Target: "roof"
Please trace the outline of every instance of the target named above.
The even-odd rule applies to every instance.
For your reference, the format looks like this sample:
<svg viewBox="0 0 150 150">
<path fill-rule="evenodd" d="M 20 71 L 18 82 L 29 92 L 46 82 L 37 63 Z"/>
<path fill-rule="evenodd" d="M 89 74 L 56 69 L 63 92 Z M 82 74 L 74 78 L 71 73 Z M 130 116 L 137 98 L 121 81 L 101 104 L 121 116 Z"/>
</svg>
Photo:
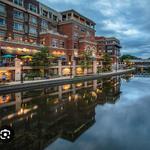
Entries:
<svg viewBox="0 0 150 150">
<path fill-rule="evenodd" d="M 69 9 L 71 10 L 67 10 L 60 13 L 62 14 L 70 12 L 73 12 L 78 15 L 93 23 L 95 25 L 97 24 L 92 20 L 82 15 L 78 12 L 73 9 Z"/>
</svg>

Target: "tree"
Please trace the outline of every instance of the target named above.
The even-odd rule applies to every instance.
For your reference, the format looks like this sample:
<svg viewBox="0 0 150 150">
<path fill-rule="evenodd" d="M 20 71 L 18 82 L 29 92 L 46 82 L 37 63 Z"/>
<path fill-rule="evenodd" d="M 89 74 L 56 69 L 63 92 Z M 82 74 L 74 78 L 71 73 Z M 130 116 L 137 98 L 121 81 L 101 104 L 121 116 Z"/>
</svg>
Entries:
<svg viewBox="0 0 150 150">
<path fill-rule="evenodd" d="M 121 59 L 122 62 L 127 59 L 129 60 L 132 59 L 140 59 L 142 58 L 138 58 L 138 57 L 127 54 L 128 55 L 122 55 L 120 59 Z"/>
<path fill-rule="evenodd" d="M 92 52 L 90 51 L 85 51 L 83 52 L 82 52 L 80 56 L 82 60 L 80 62 L 81 67 L 84 68 L 89 68 L 91 64 L 92 60 L 92 56 L 91 58 L 92 54 Z"/>
<path fill-rule="evenodd" d="M 111 71 L 112 67 L 111 68 L 112 64 L 112 60 L 111 57 L 108 53 L 104 53 L 102 56 L 103 64 L 103 69 L 104 73 L 106 71 Z"/>
<path fill-rule="evenodd" d="M 43 72 L 43 76 L 45 77 L 46 73 L 46 71 L 50 65 L 51 64 L 51 60 L 53 60 L 54 56 L 50 54 L 48 48 L 46 47 L 44 47 L 40 49 L 40 52 L 39 52 L 34 55 L 33 56 L 31 65 L 34 67 L 34 66 L 38 66 L 42 68 Z"/>
</svg>

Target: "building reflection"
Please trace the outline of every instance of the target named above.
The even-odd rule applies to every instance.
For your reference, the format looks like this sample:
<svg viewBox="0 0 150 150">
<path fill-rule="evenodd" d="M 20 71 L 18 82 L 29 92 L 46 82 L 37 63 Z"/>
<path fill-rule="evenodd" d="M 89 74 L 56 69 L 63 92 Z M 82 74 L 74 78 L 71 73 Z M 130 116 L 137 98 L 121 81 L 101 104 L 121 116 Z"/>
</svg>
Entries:
<svg viewBox="0 0 150 150">
<path fill-rule="evenodd" d="M 70 85 L 66 85 L 35 90 L 18 93 L 9 94 L 9 100 L 0 103 L 0 125 L 10 125 L 14 128 L 15 132 L 15 138 L 13 142 L 7 145 L 0 145 L 0 149 L 9 150 L 11 145 L 11 149 L 21 149 L 23 150 L 28 149 L 37 150 L 41 150 L 59 138 L 62 138 L 69 141 L 73 142 L 82 134 L 92 126 L 95 122 L 95 107 L 98 105 L 102 105 L 106 103 L 114 104 L 119 97 L 120 93 L 120 77 L 113 77 L 108 79 L 89 81 L 83 83 L 79 83 Z M 4 95 L 0 95 L 1 98 Z"/>
</svg>

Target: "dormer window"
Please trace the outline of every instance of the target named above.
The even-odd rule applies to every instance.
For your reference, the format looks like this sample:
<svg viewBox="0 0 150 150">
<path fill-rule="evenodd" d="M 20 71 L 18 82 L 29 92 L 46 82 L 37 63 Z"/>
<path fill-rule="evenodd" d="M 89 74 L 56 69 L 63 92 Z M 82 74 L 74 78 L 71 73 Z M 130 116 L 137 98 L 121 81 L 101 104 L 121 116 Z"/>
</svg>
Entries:
<svg viewBox="0 0 150 150">
<path fill-rule="evenodd" d="M 23 0 L 13 0 L 13 3 L 17 4 L 15 5 L 23 6 Z"/>
</svg>

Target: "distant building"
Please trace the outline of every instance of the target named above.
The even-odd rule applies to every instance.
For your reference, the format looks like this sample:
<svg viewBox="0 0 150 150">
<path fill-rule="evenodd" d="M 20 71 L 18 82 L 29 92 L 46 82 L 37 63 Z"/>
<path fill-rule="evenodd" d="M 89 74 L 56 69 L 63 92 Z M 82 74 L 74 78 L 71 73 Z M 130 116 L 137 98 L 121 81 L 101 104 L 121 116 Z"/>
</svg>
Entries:
<svg viewBox="0 0 150 150">
<path fill-rule="evenodd" d="M 121 47 L 120 42 L 117 38 L 113 37 L 96 37 L 95 40 L 96 38 L 97 46 L 97 50 L 100 55 L 103 55 L 101 54 L 106 53 L 110 55 L 112 59 L 113 63 L 114 64 L 119 63 L 120 51 Z"/>
</svg>

